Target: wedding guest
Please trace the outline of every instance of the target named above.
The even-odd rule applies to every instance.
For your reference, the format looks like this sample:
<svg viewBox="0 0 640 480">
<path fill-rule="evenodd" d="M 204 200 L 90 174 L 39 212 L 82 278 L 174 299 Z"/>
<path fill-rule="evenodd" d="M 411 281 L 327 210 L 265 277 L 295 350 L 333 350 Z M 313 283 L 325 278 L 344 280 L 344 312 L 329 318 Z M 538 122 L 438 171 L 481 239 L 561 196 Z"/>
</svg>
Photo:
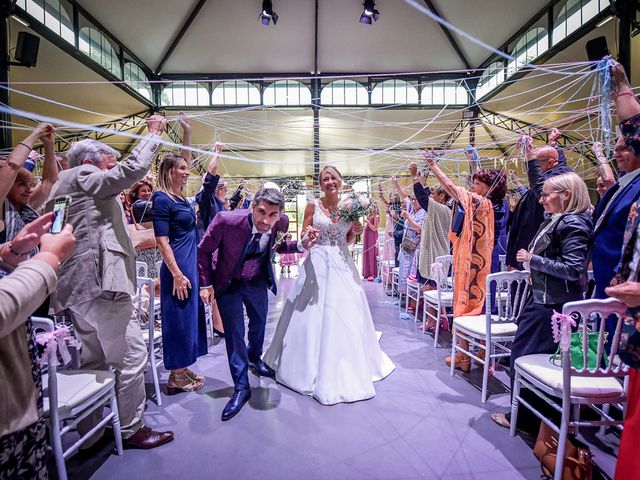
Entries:
<svg viewBox="0 0 640 480">
<path fill-rule="evenodd" d="M 82 346 L 80 369 L 99 370 L 113 369 L 116 373 L 116 389 L 123 440 L 129 448 L 153 448 L 173 440 L 173 432 L 158 432 L 143 424 L 146 395 L 144 384 L 144 371 L 147 365 L 147 350 L 138 321 L 132 318 L 132 296 L 136 291 L 135 252 L 127 234 L 121 205 L 117 199 L 121 192 L 146 175 L 160 149 L 161 135 L 167 122 L 162 116 L 153 115 L 147 119 L 149 134 L 144 137 L 125 161 L 118 162 L 119 153 L 110 147 L 95 140 L 87 139 L 74 143 L 67 154 L 73 167 L 60 173 L 46 208 L 50 211 L 56 199 L 68 195 L 71 199 L 67 219 L 74 228 L 77 246 L 73 256 L 61 266 L 58 287 L 51 297 L 51 312 L 61 314 L 69 314 Z M 101 415 L 98 409 L 78 424 L 78 431 L 84 435 L 94 428 Z M 99 429 L 85 446 L 89 447 L 99 439 L 105 430 Z"/>
<path fill-rule="evenodd" d="M 152 195 L 154 229 L 159 250 L 164 261 L 160 270 L 163 352 L 165 369 L 171 370 L 166 389 L 170 395 L 180 391 L 192 392 L 203 387 L 204 377 L 193 372 L 188 367 L 195 363 L 198 357 L 207 354 L 206 326 L 204 322 L 204 313 L 200 312 L 196 257 L 198 234 L 196 226 L 196 214 L 185 198 L 184 190 L 189 178 L 189 168 L 187 162 L 181 157 L 169 155 L 164 157 L 159 169 L 157 181 L 157 191 Z"/>
<path fill-rule="evenodd" d="M 46 429 L 47 421 L 43 415 L 43 392 L 37 351 L 29 316 L 56 289 L 58 268 L 73 252 L 75 242 L 70 225 L 66 225 L 60 234 L 48 234 L 54 215 L 49 213 L 26 225 L 14 238 L 15 247 L 28 252 L 40 244 L 40 251 L 30 259 L 25 256 L 15 254 L 8 248 L 0 247 L 0 263 L 17 268 L 0 280 L 0 389 L 3 393 L 0 420 L 0 450 L 2 454 L 0 465 L 0 479 L 47 479 L 47 455 L 48 445 Z"/>
<path fill-rule="evenodd" d="M 364 278 L 373 280 L 378 274 L 378 239 L 379 213 L 377 205 L 373 203 L 369 214 L 365 221 L 363 237 L 363 249 L 362 274 Z"/>
<path fill-rule="evenodd" d="M 519 250 L 516 261 L 521 262 L 531 271 L 531 290 L 517 321 L 518 327 L 511 350 L 511 364 L 512 382 L 516 359 L 529 354 L 553 353 L 558 349 L 549 326 L 553 311 L 561 312 L 565 303 L 582 299 L 587 287 L 587 270 L 592 242 L 593 223 L 591 213 L 592 209 L 586 184 L 579 176 L 573 173 L 566 173 L 550 177 L 543 183 L 540 202 L 549 218 L 541 225 L 528 248 Z M 518 420 L 519 425 L 528 432 L 536 432 L 540 421 L 526 409 L 521 409 Z M 509 427 L 509 415 L 497 413 L 491 416 L 500 425 Z M 522 392 L 529 401 L 536 396 Z"/>
<path fill-rule="evenodd" d="M 553 128 L 549 135 L 549 145 L 533 150 L 531 137 L 525 135 L 520 138 L 519 143 L 524 146 L 527 163 L 527 173 L 529 181 L 529 189 L 521 197 L 509 221 L 508 228 L 509 232 L 506 255 L 506 265 L 512 269 L 521 269 L 521 265 L 515 258 L 518 251 L 523 248 L 527 248 L 531 241 L 535 232 L 544 220 L 544 211 L 539 202 L 540 194 L 544 181 L 552 176 L 573 171 L 567 166 L 565 156 L 561 149 L 554 147 L 557 140 L 561 135 L 560 131 Z"/>
<path fill-rule="evenodd" d="M 153 185 L 149 180 L 143 179 L 133 185 L 130 189 L 127 195 L 127 200 L 130 207 L 132 218 L 136 223 L 148 222 L 152 221 L 152 210 L 151 199 L 153 192 Z"/>
<path fill-rule="evenodd" d="M 505 238 L 507 208 L 504 199 L 507 187 L 504 171 L 480 168 L 472 177 L 473 183 L 471 190 L 456 186 L 437 165 L 435 156 L 425 151 L 424 160 L 448 194 L 464 209 L 464 218 L 461 231 L 458 235 L 450 234 L 453 247 L 454 304 L 453 309 L 454 317 L 478 315 L 482 313 L 485 303 L 487 274 L 500 270 L 499 255 L 503 247 L 501 243 Z M 471 360 L 459 352 L 456 357 L 456 367 L 466 371 L 471 369 Z M 462 347 L 468 349 L 467 341 L 459 341 Z M 447 365 L 451 363 L 451 357 L 446 358 Z"/>
<path fill-rule="evenodd" d="M 398 195 L 403 203 L 402 207 L 401 216 L 404 220 L 404 229 L 398 258 L 399 263 L 398 287 L 400 294 L 401 302 L 401 306 L 404 307 L 402 297 L 406 294 L 407 282 L 409 276 L 416 275 L 413 268 L 420 240 L 422 222 L 426 216 L 426 213 L 414 197 L 408 195 L 393 176 L 392 181 Z"/>
<path fill-rule="evenodd" d="M 0 242 L 9 241 L 27 224 L 37 219 L 39 215 L 37 211 L 45 202 L 58 175 L 58 171 L 55 159 L 54 143 L 55 139 L 55 130 L 50 124 L 39 124 L 31 134 L 16 146 L 10 155 L 6 165 L 2 169 L 2 177 L 0 189 L 0 199 L 5 199 L 0 204 L 0 217 L 4 222 L 4 228 L 0 235 Z M 45 156 L 41 182 L 35 186 L 33 172 L 35 161 L 27 156 L 33 154 L 32 150 L 33 145 L 38 139 L 44 144 Z M 34 249 L 30 254 L 35 254 L 38 249 Z"/>
</svg>

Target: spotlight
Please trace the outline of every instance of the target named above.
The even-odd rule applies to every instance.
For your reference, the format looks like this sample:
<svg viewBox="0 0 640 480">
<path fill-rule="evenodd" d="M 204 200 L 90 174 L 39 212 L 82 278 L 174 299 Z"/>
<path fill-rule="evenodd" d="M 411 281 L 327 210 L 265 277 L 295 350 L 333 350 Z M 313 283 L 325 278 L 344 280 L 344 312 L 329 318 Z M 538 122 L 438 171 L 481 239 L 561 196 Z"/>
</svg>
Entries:
<svg viewBox="0 0 640 480">
<path fill-rule="evenodd" d="M 371 25 L 373 21 L 378 21 L 380 13 L 375 7 L 375 0 L 364 0 L 363 5 L 364 9 L 359 21 L 361 23 Z"/>
<path fill-rule="evenodd" d="M 278 15 L 273 11 L 272 0 L 263 0 L 262 5 L 262 9 L 259 17 L 263 25 L 268 26 L 271 20 L 273 20 L 274 27 L 277 23 L 278 19 Z"/>
</svg>

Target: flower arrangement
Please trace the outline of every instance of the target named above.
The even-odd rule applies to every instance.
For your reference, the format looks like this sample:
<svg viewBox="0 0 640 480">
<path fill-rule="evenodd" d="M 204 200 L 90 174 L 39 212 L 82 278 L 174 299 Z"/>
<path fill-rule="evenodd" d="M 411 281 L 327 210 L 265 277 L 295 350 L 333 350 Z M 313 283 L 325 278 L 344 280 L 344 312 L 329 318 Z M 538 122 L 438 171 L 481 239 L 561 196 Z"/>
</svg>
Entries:
<svg viewBox="0 0 640 480">
<path fill-rule="evenodd" d="M 360 218 L 369 214 L 372 206 L 371 201 L 366 195 L 355 193 L 357 192 L 351 192 L 347 197 L 342 199 L 338 204 L 336 210 L 331 214 L 335 217 L 351 222 L 358 221 Z"/>
</svg>

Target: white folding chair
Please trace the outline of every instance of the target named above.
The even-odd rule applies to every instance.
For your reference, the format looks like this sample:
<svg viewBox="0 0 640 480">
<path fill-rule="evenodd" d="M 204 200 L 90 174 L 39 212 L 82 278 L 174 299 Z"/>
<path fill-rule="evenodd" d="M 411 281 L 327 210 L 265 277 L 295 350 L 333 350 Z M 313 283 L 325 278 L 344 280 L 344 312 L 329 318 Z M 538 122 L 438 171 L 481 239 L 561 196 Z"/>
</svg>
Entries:
<svg viewBox="0 0 640 480">
<path fill-rule="evenodd" d="M 516 321 L 524 306 L 529 289 L 529 273 L 524 271 L 512 271 L 510 272 L 498 272 L 487 276 L 486 283 L 486 311 L 484 315 L 454 317 L 452 331 L 451 376 L 455 374 L 456 352 L 459 351 L 483 364 L 483 377 L 481 399 L 482 403 L 486 403 L 489 372 L 490 366 L 494 366 L 496 359 L 510 356 L 511 351 L 507 344 L 513 342 L 517 328 Z M 480 357 L 471 352 L 471 348 L 466 349 L 458 345 L 458 340 L 466 340 L 469 344 L 484 350 L 484 358 Z M 495 295 L 491 295 L 491 284 L 495 284 Z M 495 305 L 497 314 L 490 313 Z"/>
<path fill-rule="evenodd" d="M 588 300 L 566 303 L 563 308 L 563 315 L 571 315 L 576 323 L 582 339 L 582 348 L 583 368 L 578 369 L 571 364 L 571 356 L 569 348 L 562 351 L 562 366 L 556 366 L 550 360 L 550 354 L 536 354 L 523 356 L 516 360 L 510 424 L 510 435 L 515 436 L 519 405 L 523 404 L 558 434 L 558 443 L 554 479 L 560 480 L 562 476 L 567 436 L 571 430 L 575 431 L 581 426 L 605 426 L 614 425 L 621 429 L 623 419 L 615 419 L 608 415 L 606 409 L 597 407 L 626 402 L 626 381 L 622 384 L 618 378 L 628 376 L 629 367 L 623 364 L 617 355 L 626 305 L 612 298 L 604 300 Z M 559 427 L 520 396 L 521 387 L 527 388 L 562 415 Z M 596 367 L 588 369 L 589 346 L 588 335 L 592 323 L 587 320 L 594 314 L 598 314 L 600 319 L 597 329 L 598 340 L 596 352 Z M 580 405 L 587 405 L 599 415 L 600 420 L 580 420 Z M 612 315 L 616 318 L 613 338 L 608 338 L 605 331 L 607 320 Z M 610 354 L 605 354 L 605 342 L 610 348 Z M 553 398 L 561 400 L 561 406 L 557 405 Z"/>
<path fill-rule="evenodd" d="M 150 278 L 138 277 L 137 282 L 137 289 L 136 296 L 134 300 L 134 310 L 136 317 L 140 323 L 144 341 L 147 345 L 148 355 L 154 386 L 156 398 L 156 405 L 162 406 L 162 399 L 159 378 L 158 369 L 163 363 L 162 340 L 162 332 L 155 332 L 155 323 L 156 313 L 154 291 L 154 280 Z"/>
<path fill-rule="evenodd" d="M 446 309 L 453 309 L 453 284 L 452 277 L 449 276 L 449 272 L 452 271 L 452 255 L 437 256 L 434 263 L 438 265 L 432 267 L 436 283 L 436 290 L 431 290 L 423 292 L 424 305 L 423 306 L 423 332 L 426 333 L 427 316 L 435 322 L 434 339 L 434 348 L 437 348 L 441 321 L 442 317 L 442 310 L 445 309 L 445 320 L 450 317 Z M 436 311 L 435 315 L 430 310 Z"/>
<path fill-rule="evenodd" d="M 380 274 L 382 278 L 382 285 L 386 293 L 389 289 L 392 285 L 392 273 L 391 275 L 392 270 L 395 266 L 395 259 L 385 260 L 381 262 Z"/>
<path fill-rule="evenodd" d="M 506 255 L 504 253 L 503 255 L 499 255 L 499 259 L 500 271 L 507 271 L 506 259 Z"/>
<path fill-rule="evenodd" d="M 405 313 L 408 313 L 409 305 L 409 300 L 414 300 L 415 304 L 414 321 L 417 322 L 418 320 L 418 313 L 421 295 L 422 285 L 416 280 L 407 279 L 406 286 L 406 294 Z"/>
<path fill-rule="evenodd" d="M 136 273 L 137 277 L 143 277 L 147 278 L 148 276 L 148 267 L 146 263 L 144 262 L 136 261 Z"/>
<path fill-rule="evenodd" d="M 392 296 L 394 297 L 397 295 L 401 299 L 401 295 L 399 291 L 399 267 L 395 267 L 391 269 L 391 280 Z"/>
<path fill-rule="evenodd" d="M 48 419 L 51 444 L 54 455 L 59 480 L 67 480 L 65 460 L 76 452 L 84 442 L 108 423 L 112 424 L 118 456 L 123 454 L 123 448 L 115 387 L 115 373 L 108 371 L 86 370 L 57 370 L 57 350 L 47 350 L 47 366 L 42 379 L 44 391 L 44 416 Z M 109 405 L 110 412 L 101 419 L 99 423 L 65 450 L 62 445 L 62 436 L 76 427 L 78 423 L 98 408 Z M 32 322 L 35 332 L 54 332 L 54 323 L 48 318 L 33 317 Z"/>
</svg>

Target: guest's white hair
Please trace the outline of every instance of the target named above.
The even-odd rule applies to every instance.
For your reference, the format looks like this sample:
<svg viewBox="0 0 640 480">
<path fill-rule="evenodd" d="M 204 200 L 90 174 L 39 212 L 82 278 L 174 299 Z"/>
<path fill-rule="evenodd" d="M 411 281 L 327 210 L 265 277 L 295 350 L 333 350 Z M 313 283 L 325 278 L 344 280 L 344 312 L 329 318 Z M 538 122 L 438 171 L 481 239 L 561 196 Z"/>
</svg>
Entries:
<svg viewBox="0 0 640 480">
<path fill-rule="evenodd" d="M 66 153 L 67 159 L 72 167 L 76 167 L 83 164 L 87 160 L 95 165 L 101 163 L 103 155 L 112 155 L 117 159 L 121 157 L 120 153 L 111 147 L 96 140 L 89 139 L 85 139 L 74 143 Z"/>
</svg>

